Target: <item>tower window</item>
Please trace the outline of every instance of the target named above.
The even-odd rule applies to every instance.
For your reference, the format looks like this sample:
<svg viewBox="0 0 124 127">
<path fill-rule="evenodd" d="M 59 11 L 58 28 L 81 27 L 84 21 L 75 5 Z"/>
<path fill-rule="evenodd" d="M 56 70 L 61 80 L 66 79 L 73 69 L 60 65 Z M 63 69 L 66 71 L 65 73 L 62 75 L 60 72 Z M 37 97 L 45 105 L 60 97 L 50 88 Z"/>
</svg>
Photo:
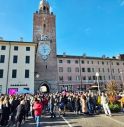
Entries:
<svg viewBox="0 0 124 127">
<path fill-rule="evenodd" d="M 45 5 L 43 8 L 44 12 L 46 9 Z"/>
<path fill-rule="evenodd" d="M 44 29 L 44 33 L 46 30 L 46 24 L 43 25 Z"/>
<path fill-rule="evenodd" d="M 49 8 L 47 8 L 47 13 L 49 13 Z"/>
</svg>

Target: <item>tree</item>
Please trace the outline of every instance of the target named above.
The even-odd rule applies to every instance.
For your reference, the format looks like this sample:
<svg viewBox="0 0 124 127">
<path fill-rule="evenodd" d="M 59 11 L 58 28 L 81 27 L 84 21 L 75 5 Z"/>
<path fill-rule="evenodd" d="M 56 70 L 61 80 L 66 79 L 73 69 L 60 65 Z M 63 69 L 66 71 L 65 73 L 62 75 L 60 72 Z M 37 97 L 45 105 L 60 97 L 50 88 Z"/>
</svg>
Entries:
<svg viewBox="0 0 124 127">
<path fill-rule="evenodd" d="M 111 81 L 107 83 L 107 93 L 110 95 L 116 95 L 117 93 L 118 87 L 116 86 L 118 86 L 115 80 L 111 80 Z"/>
<path fill-rule="evenodd" d="M 107 83 L 107 92 L 109 96 L 109 99 L 110 103 L 114 103 L 116 99 L 116 97 L 115 97 L 117 93 L 118 87 L 116 86 L 118 86 L 115 80 L 111 80 L 111 81 Z"/>
</svg>

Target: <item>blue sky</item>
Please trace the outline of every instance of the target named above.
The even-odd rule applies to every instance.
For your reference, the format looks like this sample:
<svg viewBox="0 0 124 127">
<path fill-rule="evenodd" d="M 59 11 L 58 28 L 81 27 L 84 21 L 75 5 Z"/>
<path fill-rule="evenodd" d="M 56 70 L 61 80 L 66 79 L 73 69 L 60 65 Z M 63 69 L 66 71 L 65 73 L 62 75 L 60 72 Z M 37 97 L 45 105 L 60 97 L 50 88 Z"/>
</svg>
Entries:
<svg viewBox="0 0 124 127">
<path fill-rule="evenodd" d="M 105 55 L 111 57 L 120 54 L 124 53 L 124 0 L 48 0 L 56 17 L 57 47 L 57 53 L 62 55 L 64 51 L 69 55 L 81 55 L 85 53 L 88 56 L 100 56 Z M 32 41 L 33 21 L 33 13 L 38 9 L 40 0 L 0 0 L 0 35 L 6 40 L 19 40 L 20 37 L 24 37 L 24 41 Z"/>
</svg>

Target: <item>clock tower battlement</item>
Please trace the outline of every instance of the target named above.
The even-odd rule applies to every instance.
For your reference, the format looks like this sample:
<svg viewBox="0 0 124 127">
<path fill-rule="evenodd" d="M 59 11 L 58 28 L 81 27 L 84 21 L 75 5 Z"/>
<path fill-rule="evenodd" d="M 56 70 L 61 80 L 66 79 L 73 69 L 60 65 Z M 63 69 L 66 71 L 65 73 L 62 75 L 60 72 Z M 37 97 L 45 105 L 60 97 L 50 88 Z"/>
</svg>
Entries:
<svg viewBox="0 0 124 127">
<path fill-rule="evenodd" d="M 39 74 L 39 78 L 35 78 L 35 87 L 36 91 L 45 83 L 49 89 L 50 93 L 52 90 L 52 92 L 57 91 L 57 71 L 58 73 L 57 69 L 56 44 L 56 16 L 52 13 L 54 12 L 50 12 L 50 7 L 49 3 L 45 0 L 41 0 L 39 6 L 39 10 L 34 13 L 33 20 L 33 41 L 38 44 L 36 55 L 35 72 Z"/>
</svg>

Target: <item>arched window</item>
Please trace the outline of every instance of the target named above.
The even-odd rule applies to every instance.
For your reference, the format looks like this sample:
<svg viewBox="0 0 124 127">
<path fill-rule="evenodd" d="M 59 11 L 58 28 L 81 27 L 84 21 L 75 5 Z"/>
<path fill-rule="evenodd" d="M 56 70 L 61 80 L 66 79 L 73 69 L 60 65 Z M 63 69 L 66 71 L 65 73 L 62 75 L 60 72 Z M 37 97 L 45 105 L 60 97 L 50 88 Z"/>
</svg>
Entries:
<svg viewBox="0 0 124 127">
<path fill-rule="evenodd" d="M 43 10 L 46 11 L 46 7 L 44 5 Z"/>
<path fill-rule="evenodd" d="M 45 33 L 46 31 L 46 24 L 43 24 L 43 29 Z"/>
<path fill-rule="evenodd" d="M 49 13 L 49 8 L 47 6 L 47 13 Z"/>
</svg>

